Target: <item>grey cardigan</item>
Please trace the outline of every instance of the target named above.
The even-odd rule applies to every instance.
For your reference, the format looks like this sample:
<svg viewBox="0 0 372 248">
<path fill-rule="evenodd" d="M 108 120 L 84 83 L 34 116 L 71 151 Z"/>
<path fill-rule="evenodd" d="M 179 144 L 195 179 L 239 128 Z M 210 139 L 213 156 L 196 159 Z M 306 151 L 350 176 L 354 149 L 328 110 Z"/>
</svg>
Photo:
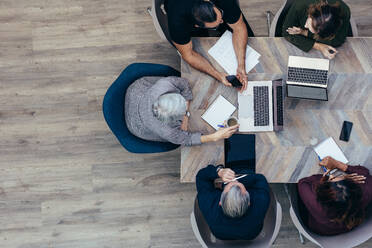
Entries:
<svg viewBox="0 0 372 248">
<path fill-rule="evenodd" d="M 201 144 L 201 132 L 192 133 L 179 129 L 183 120 L 179 120 L 174 125 L 170 126 L 162 122 L 155 117 L 152 110 L 153 103 L 162 95 L 168 93 L 180 93 L 187 101 L 192 100 L 192 92 L 187 80 L 179 77 L 168 77 L 164 78 L 158 77 L 144 77 L 137 80 L 129 86 L 126 93 L 124 111 L 126 123 L 129 130 L 133 135 L 146 140 L 166 142 L 188 146 Z"/>
</svg>

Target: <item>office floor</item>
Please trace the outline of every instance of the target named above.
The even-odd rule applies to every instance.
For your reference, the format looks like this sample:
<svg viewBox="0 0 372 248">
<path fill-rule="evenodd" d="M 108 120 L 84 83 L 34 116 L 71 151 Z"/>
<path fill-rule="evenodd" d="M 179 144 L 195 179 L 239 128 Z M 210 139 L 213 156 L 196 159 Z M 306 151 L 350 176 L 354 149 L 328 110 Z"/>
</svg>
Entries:
<svg viewBox="0 0 372 248">
<path fill-rule="evenodd" d="M 151 247 L 199 247 L 190 227 L 189 218 L 196 192 L 194 184 L 179 184 L 179 150 L 161 154 L 141 155 L 130 154 L 123 149 L 108 129 L 102 115 L 101 105 L 106 89 L 128 64 L 138 61 L 160 63 L 179 68 L 179 58 L 171 46 L 158 38 L 146 9 L 150 4 L 151 0 L 54 0 L 17 1 L 1 0 L 0 7 L 0 208 L 0 247 L 38 248 Z M 241 5 L 249 22 L 258 36 L 267 36 L 265 11 L 270 10 L 275 13 L 281 5 L 281 1 L 255 0 L 241 0 Z M 281 230 L 274 247 L 315 247 L 309 241 L 304 245 L 300 244 L 297 232 L 288 216 L 288 203 L 282 185 L 272 185 L 283 207 L 284 215 Z M 348 0 L 361 36 L 372 36 L 372 6 L 369 0 Z M 359 247 L 372 247 L 371 240 Z"/>
</svg>

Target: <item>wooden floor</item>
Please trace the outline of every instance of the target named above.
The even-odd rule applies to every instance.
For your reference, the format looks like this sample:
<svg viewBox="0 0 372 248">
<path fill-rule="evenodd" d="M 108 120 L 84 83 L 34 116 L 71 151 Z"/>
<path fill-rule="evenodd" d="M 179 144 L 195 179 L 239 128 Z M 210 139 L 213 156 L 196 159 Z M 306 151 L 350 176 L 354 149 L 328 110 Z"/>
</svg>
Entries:
<svg viewBox="0 0 372 248">
<path fill-rule="evenodd" d="M 122 69 L 132 62 L 151 62 L 167 64 L 179 69 L 180 59 L 170 45 L 158 38 L 146 9 L 150 4 L 150 0 L 33 0 L 1 0 L 0 9 L 0 247 L 38 248 L 167 247 L 199 247 L 190 227 L 189 218 L 196 192 L 194 184 L 179 184 L 179 150 L 163 154 L 133 155 L 123 149 L 109 130 L 102 116 L 101 103 L 106 90 Z M 281 1 L 253 0 L 241 0 L 241 5 L 247 18 L 257 35 L 266 36 L 267 32 L 265 11 L 270 10 L 275 13 L 281 5 Z M 310 242 L 300 245 L 297 232 L 288 217 L 288 204 L 282 185 L 273 185 L 284 210 L 284 219 L 275 247 L 315 247 Z M 372 6 L 370 0 L 348 0 L 359 29 L 360 36 L 372 36 Z M 359 247 L 372 247 L 372 240 Z"/>
</svg>

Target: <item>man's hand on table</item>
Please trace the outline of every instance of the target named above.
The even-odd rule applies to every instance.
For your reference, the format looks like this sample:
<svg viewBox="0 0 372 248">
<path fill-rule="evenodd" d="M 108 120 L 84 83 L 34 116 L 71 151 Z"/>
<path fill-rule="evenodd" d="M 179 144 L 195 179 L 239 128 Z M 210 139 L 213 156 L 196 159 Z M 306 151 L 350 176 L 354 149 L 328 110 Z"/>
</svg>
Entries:
<svg viewBox="0 0 372 248">
<path fill-rule="evenodd" d="M 248 82 L 248 77 L 246 72 L 244 66 L 242 67 L 238 67 L 236 77 L 242 84 L 243 86 L 237 89 L 241 92 L 245 90 L 246 90 Z M 232 84 L 225 78 L 229 75 L 223 72 L 219 72 L 220 76 L 219 81 L 225 85 L 225 86 L 232 87 Z"/>
<path fill-rule="evenodd" d="M 232 87 L 232 84 L 225 78 L 229 75 L 223 72 L 218 73 L 220 74 L 220 76 L 219 81 L 226 86 L 231 87 Z"/>
<path fill-rule="evenodd" d="M 248 82 L 248 77 L 245 69 L 245 65 L 239 65 L 237 69 L 237 73 L 236 75 L 237 79 L 244 85 L 238 90 L 241 92 L 245 90 L 246 90 Z"/>
</svg>

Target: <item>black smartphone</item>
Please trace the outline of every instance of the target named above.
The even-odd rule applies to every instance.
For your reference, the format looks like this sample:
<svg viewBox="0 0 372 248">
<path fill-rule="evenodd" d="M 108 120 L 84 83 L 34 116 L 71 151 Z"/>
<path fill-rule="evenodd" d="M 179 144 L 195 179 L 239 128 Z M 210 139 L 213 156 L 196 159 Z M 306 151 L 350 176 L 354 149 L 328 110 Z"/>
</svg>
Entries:
<svg viewBox="0 0 372 248">
<path fill-rule="evenodd" d="M 342 129 L 340 135 L 340 140 L 345 141 L 349 141 L 350 136 L 353 124 L 353 123 L 348 121 L 344 121 L 343 124 Z"/>
<path fill-rule="evenodd" d="M 239 81 L 235 75 L 228 75 L 230 76 L 226 76 L 227 81 L 228 81 L 233 85 L 231 86 L 236 87 L 238 88 L 243 86 L 241 82 Z"/>
</svg>

